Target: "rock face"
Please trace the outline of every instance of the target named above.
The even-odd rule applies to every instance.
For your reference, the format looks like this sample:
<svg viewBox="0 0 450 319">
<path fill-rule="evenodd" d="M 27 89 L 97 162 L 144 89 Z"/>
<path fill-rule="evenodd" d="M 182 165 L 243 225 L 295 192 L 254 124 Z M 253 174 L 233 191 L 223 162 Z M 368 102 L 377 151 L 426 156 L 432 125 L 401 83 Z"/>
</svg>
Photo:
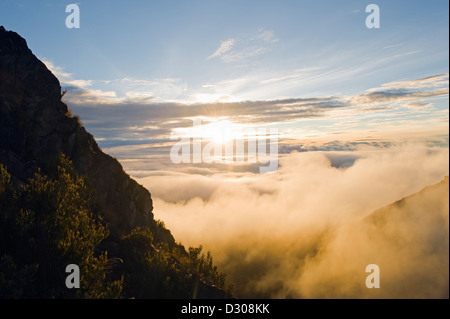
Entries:
<svg viewBox="0 0 450 319">
<path fill-rule="evenodd" d="M 102 254 L 107 251 L 108 261 L 119 267 L 113 267 L 108 276 L 124 279 L 122 294 L 127 298 L 136 296 L 143 298 L 179 295 L 184 297 L 195 296 L 199 298 L 228 298 L 229 294 L 202 279 L 211 277 L 211 273 L 201 272 L 199 255 L 193 260 L 183 246 L 177 243 L 164 224 L 154 220 L 152 200 L 149 191 L 140 185 L 124 172 L 121 165 L 117 160 L 102 152 L 91 134 L 87 132 L 76 117 L 72 117 L 66 104 L 61 101 L 62 93 L 59 81 L 42 62 L 38 60 L 27 46 L 27 42 L 15 32 L 7 31 L 0 25 L 0 162 L 11 176 L 11 183 L 18 188 L 23 184 L 27 184 L 40 167 L 44 173 L 51 172 L 62 153 L 71 160 L 75 169 L 93 189 L 96 194 L 95 211 L 106 223 L 110 234 L 95 249 L 94 253 Z M 171 264 L 168 260 L 176 260 L 175 255 L 182 259 L 184 264 L 179 266 Z M 153 255 L 153 259 L 145 258 L 146 254 Z M 149 245 L 157 244 L 151 249 L 145 247 Z M 211 266 L 211 271 L 217 272 Z"/>
<path fill-rule="evenodd" d="M 100 198 L 104 218 L 110 224 L 112 233 L 122 234 L 138 226 L 150 226 L 154 223 L 151 197 L 149 192 L 126 174 L 118 161 L 101 151 L 93 137 L 82 127 L 77 119 L 69 115 L 67 105 L 61 101 L 61 87 L 58 80 L 41 61 L 37 59 L 28 47 L 26 41 L 14 32 L 6 30 L 0 25 L 0 160 L 11 174 L 13 183 L 17 185 L 24 183 L 40 167 L 44 167 L 55 160 L 61 152 L 70 158 L 78 172 L 89 177 Z"/>
</svg>

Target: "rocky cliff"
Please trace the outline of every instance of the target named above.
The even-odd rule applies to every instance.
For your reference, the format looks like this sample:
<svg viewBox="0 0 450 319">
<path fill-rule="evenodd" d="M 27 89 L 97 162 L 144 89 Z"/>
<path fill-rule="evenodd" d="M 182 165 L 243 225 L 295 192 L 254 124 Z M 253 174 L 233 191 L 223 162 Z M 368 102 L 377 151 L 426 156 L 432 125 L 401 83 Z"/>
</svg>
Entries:
<svg viewBox="0 0 450 319">
<path fill-rule="evenodd" d="M 127 175 L 117 160 L 102 152 L 92 135 L 87 132 L 76 117 L 72 116 L 66 104 L 61 101 L 62 93 L 59 81 L 32 52 L 24 39 L 17 34 L 0 26 L 0 171 L 3 183 L 0 188 L 0 236 L 4 240 L 0 247 L 0 297 L 55 298 L 67 296 L 67 288 L 49 279 L 47 274 L 64 275 L 63 269 L 55 264 L 64 261 L 58 252 L 69 243 L 58 243 L 50 259 L 39 254 L 34 257 L 26 251 L 36 251 L 34 243 L 39 242 L 40 251 L 47 251 L 46 241 L 50 240 L 55 227 L 51 223 L 46 234 L 39 223 L 39 218 L 64 211 L 64 207 L 51 211 L 42 208 L 39 201 L 32 206 L 20 203 L 20 194 L 26 193 L 27 186 L 38 171 L 51 172 L 63 154 L 93 192 L 96 205 L 92 214 L 107 227 L 107 236 L 91 251 L 83 253 L 85 258 L 107 258 L 105 266 L 106 280 L 123 279 L 114 282 L 115 291 L 121 291 L 121 298 L 225 298 L 230 296 L 217 286 L 223 287 L 224 278 L 213 265 L 209 253 L 205 258 L 200 249 L 186 248 L 177 243 L 163 223 L 154 219 L 152 200 L 149 191 Z M 55 229 L 67 235 L 80 230 L 67 230 Z M 38 284 L 40 288 L 33 287 L 31 282 Z M 25 221 L 24 214 L 31 217 Z M 22 237 L 18 239 L 17 229 Z M 16 189 L 8 193 L 6 189 Z M 63 191 L 61 196 L 68 195 Z"/>
<path fill-rule="evenodd" d="M 90 178 L 101 200 L 103 214 L 113 230 L 119 233 L 125 233 L 137 226 L 151 225 L 153 222 L 151 194 L 127 175 L 118 161 L 101 151 L 93 137 L 80 124 L 77 119 L 69 115 L 68 108 L 61 100 L 61 87 L 58 80 L 41 61 L 36 58 L 28 47 L 26 41 L 14 32 L 6 30 L 0 26 L 0 160 L 8 169 L 16 186 L 23 183 L 36 171 L 37 167 L 44 167 L 53 161 L 62 152 L 72 160 L 77 170 Z"/>
</svg>

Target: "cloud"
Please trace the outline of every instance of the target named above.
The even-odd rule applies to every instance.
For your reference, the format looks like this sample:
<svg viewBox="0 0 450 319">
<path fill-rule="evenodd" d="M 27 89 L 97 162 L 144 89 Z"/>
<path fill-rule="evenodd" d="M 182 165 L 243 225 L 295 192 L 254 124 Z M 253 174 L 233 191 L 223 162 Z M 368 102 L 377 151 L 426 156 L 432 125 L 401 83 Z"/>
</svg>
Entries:
<svg viewBox="0 0 450 319">
<path fill-rule="evenodd" d="M 257 46 L 253 45 L 255 46 L 250 46 L 243 48 L 240 50 L 236 50 L 228 53 L 222 56 L 222 60 L 227 63 L 235 62 L 243 60 L 248 58 L 257 56 L 265 53 L 269 51 L 269 48 L 261 46 Z"/>
<path fill-rule="evenodd" d="M 169 101 L 183 95 L 187 91 L 186 84 L 175 78 L 166 78 L 149 80 L 126 77 L 118 79 L 95 81 L 91 80 L 75 79 L 71 73 L 65 72 L 63 67 L 57 66 L 52 62 L 45 59 L 41 59 L 47 68 L 57 77 L 63 88 L 68 90 L 70 94 L 65 95 L 65 102 L 76 104 L 96 104 L 100 105 L 116 103 L 131 102 L 144 103 L 152 100 L 152 102 L 162 100 Z M 94 89 L 90 88 L 95 84 L 103 89 Z M 110 90 L 104 90 L 106 86 Z"/>
<path fill-rule="evenodd" d="M 234 45 L 236 41 L 234 40 L 236 39 L 229 39 L 227 40 L 222 42 L 217 50 L 211 55 L 206 59 L 209 59 L 222 56 L 223 55 L 230 50 Z"/>
<path fill-rule="evenodd" d="M 261 40 L 266 43 L 274 43 L 279 41 L 274 32 L 275 31 L 261 29 L 259 33 L 254 37 L 257 40 Z"/>
<path fill-rule="evenodd" d="M 61 81 L 63 79 L 71 77 L 71 74 L 63 71 L 63 68 L 55 65 L 54 63 L 44 58 L 39 59 L 44 63 L 47 68 Z"/>
<path fill-rule="evenodd" d="M 373 110 L 373 106 L 382 107 L 399 105 L 406 107 L 425 105 L 430 106 L 428 99 L 442 97 L 448 97 L 449 92 L 448 81 L 449 73 L 441 75 L 435 75 L 419 79 L 403 81 L 397 81 L 386 83 L 380 87 L 368 89 L 364 94 L 359 94 L 345 98 L 344 101 L 350 104 L 360 107 L 369 111 Z"/>
<path fill-rule="evenodd" d="M 415 109 L 419 108 L 422 109 L 426 109 L 432 107 L 432 103 L 424 103 L 415 102 L 411 103 L 405 103 L 404 106 L 408 108 L 412 108 Z"/>
<path fill-rule="evenodd" d="M 411 297 L 448 298 L 448 193 L 419 199 L 404 208 L 408 211 L 418 208 L 410 216 L 397 214 L 388 218 L 383 227 L 364 219 L 378 209 L 440 181 L 448 172 L 449 148 L 431 148 L 418 144 L 406 144 L 375 150 L 356 150 L 345 154 L 332 152 L 295 152 L 280 157 L 280 169 L 272 175 L 259 175 L 241 172 L 206 175 L 196 175 L 179 172 L 157 174 L 137 180 L 149 189 L 153 197 L 156 217 L 163 220 L 177 239 L 190 246 L 202 245 L 211 252 L 221 270 L 227 273 L 239 297 L 248 298 L 348 298 L 407 298 Z M 381 288 L 376 291 L 365 288 L 365 265 L 376 262 L 381 268 Z"/>
<path fill-rule="evenodd" d="M 426 88 L 437 87 L 448 86 L 449 74 L 443 74 L 430 76 L 423 78 L 413 80 L 397 81 L 392 82 L 388 83 L 382 85 L 381 88 L 400 89 L 398 88 L 405 89 L 421 89 Z M 379 90 L 377 87 L 368 91 L 374 91 Z"/>
<path fill-rule="evenodd" d="M 114 93 L 99 91 L 73 91 L 66 98 L 70 106 L 79 113 L 84 113 L 87 120 L 102 122 L 112 122 L 118 124 L 116 128 L 132 126 L 128 123 L 134 123 L 135 127 L 145 126 L 149 123 L 155 123 L 166 127 L 167 122 L 173 122 L 169 127 L 179 126 L 184 127 L 192 126 L 191 118 L 202 117 L 206 118 L 215 117 L 228 117 L 244 124 L 256 124 L 273 123 L 275 118 L 280 122 L 297 119 L 321 116 L 328 110 L 343 107 L 340 101 L 331 97 L 321 98 L 289 99 L 269 101 L 257 101 L 197 103 L 188 104 L 173 102 L 159 102 L 150 100 L 146 101 L 131 99 L 118 99 L 114 100 L 102 99 L 102 95 L 106 97 L 114 97 Z M 136 97 L 135 93 L 130 97 Z"/>
<path fill-rule="evenodd" d="M 152 100 L 152 102 L 159 101 L 165 101 L 165 102 L 186 97 L 187 85 L 181 79 L 175 78 L 168 78 L 142 79 L 126 77 L 117 79 L 100 81 L 104 86 L 116 91 L 122 98 L 116 102 L 121 102 L 125 101 L 130 102 L 136 101 L 141 102 Z"/>
<path fill-rule="evenodd" d="M 115 91 L 105 91 L 97 89 L 90 89 L 82 88 L 78 86 L 69 85 L 69 82 L 63 82 L 63 84 L 67 84 L 63 86 L 68 92 L 64 97 L 64 101 L 68 102 L 69 106 L 71 105 L 84 104 L 110 104 L 117 103 L 118 99 Z"/>
<path fill-rule="evenodd" d="M 230 63 L 240 61 L 263 54 L 271 50 L 273 44 L 279 41 L 274 32 L 270 30 L 259 29 L 256 34 L 248 35 L 243 35 L 238 38 L 231 38 L 225 41 L 222 41 L 218 49 L 206 59 L 219 58 L 226 63 Z"/>
<path fill-rule="evenodd" d="M 429 98 L 442 96 L 446 96 L 450 93 L 448 88 L 443 88 L 424 92 L 425 91 L 409 91 L 401 89 L 393 90 L 378 91 L 374 91 L 360 95 L 357 95 L 350 98 L 351 103 L 357 105 L 368 105 L 385 103 L 394 102 L 405 102 L 418 101 Z"/>
<path fill-rule="evenodd" d="M 307 68 L 303 68 L 297 69 L 290 73 L 286 75 L 283 75 L 266 79 L 260 81 L 260 83 L 264 85 L 269 84 L 280 82 L 284 82 L 287 80 L 291 81 L 291 80 L 300 78 L 306 75 L 308 75 L 312 71 L 316 71 L 322 69 L 319 67 L 305 67 Z"/>
<path fill-rule="evenodd" d="M 317 262 L 309 264 L 304 271 L 307 275 L 302 277 L 302 286 L 307 287 L 303 291 L 314 297 L 324 296 L 325 287 L 335 292 L 330 295 L 344 297 L 397 298 L 403 297 L 410 298 L 448 298 L 448 257 L 449 246 L 448 209 L 448 176 L 445 182 L 427 188 L 422 191 L 376 211 L 366 219 L 351 223 L 339 230 Z M 381 275 L 381 289 L 368 289 L 359 283 L 367 274 L 358 273 L 359 269 L 370 263 L 375 263 L 380 267 Z M 352 278 L 339 275 L 339 273 L 353 273 L 358 274 Z M 338 273 L 329 270 L 337 265 L 341 266 Z"/>
<path fill-rule="evenodd" d="M 230 93 L 239 93 L 243 86 L 248 86 L 250 81 L 242 82 L 232 80 L 209 84 L 202 90 L 212 90 L 211 93 L 202 93 L 191 95 L 192 100 L 179 100 L 171 101 L 157 96 L 162 94 L 167 96 L 186 95 L 186 87 L 181 79 L 158 79 L 148 80 L 125 78 L 107 81 L 101 89 L 79 86 L 66 86 L 69 91 L 63 98 L 74 114 L 78 114 L 86 127 L 95 137 L 100 139 L 100 146 L 109 148 L 134 143 L 139 146 L 146 141 L 168 139 L 173 129 L 192 127 L 192 119 L 208 120 L 218 118 L 248 126 L 259 126 L 270 125 L 278 127 L 282 138 L 295 136 L 308 137 L 309 140 L 320 139 L 321 149 L 328 146 L 323 144 L 336 139 L 337 133 L 344 142 L 352 139 L 373 137 L 382 142 L 389 142 L 393 137 L 404 138 L 408 134 L 413 137 L 423 134 L 422 138 L 430 138 L 434 135 L 446 132 L 445 124 L 448 120 L 448 110 L 440 106 L 448 96 L 448 85 L 445 79 L 447 75 L 436 75 L 415 80 L 390 82 L 362 93 L 349 96 L 322 96 L 299 98 L 285 98 L 269 100 L 242 100 Z M 268 78 L 264 85 L 282 84 L 311 71 L 311 68 L 296 69 L 286 77 Z M 261 87 L 261 80 L 254 82 Z M 227 94 L 218 94 L 223 89 Z M 249 91 L 253 87 L 246 87 Z"/>
<path fill-rule="evenodd" d="M 52 62 L 44 58 L 45 59 L 41 59 L 41 60 L 46 66 L 59 80 L 62 84 L 64 86 L 71 86 L 83 88 L 91 86 L 94 82 L 91 80 L 73 79 L 73 75 L 70 73 L 64 72 L 64 68 L 57 66 Z"/>
</svg>

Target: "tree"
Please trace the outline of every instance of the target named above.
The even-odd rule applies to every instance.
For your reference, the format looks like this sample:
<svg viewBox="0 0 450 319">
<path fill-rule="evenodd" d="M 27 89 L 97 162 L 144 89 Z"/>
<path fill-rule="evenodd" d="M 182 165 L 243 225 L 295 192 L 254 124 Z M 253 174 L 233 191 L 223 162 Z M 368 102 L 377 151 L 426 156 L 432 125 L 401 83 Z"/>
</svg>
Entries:
<svg viewBox="0 0 450 319">
<path fill-rule="evenodd" d="M 27 288 L 15 290 L 16 297 L 61 298 L 109 298 L 118 297 L 121 291 L 122 280 L 110 282 L 106 279 L 105 269 L 107 264 L 107 253 L 95 255 L 95 247 L 108 236 L 108 231 L 96 209 L 95 197 L 83 178 L 75 170 L 70 160 L 62 154 L 47 176 L 40 170 L 18 191 L 12 190 L 6 169 L 0 166 L 0 207 L 1 211 L 0 228 L 4 242 L 1 245 L 0 257 L 4 256 L 1 271 L 23 276 L 27 273 L 30 283 Z M 65 285 L 65 267 L 69 264 L 75 264 L 79 266 L 81 274 L 81 289 L 68 289 Z"/>
<path fill-rule="evenodd" d="M 109 258 L 104 244 L 108 242 L 109 227 L 104 223 L 95 191 L 86 178 L 77 173 L 69 159 L 62 154 L 56 162 L 43 170 L 38 170 L 26 184 L 17 189 L 11 185 L 11 177 L 6 168 L 0 164 L 0 298 L 118 298 L 196 298 L 202 289 L 206 293 L 208 287 L 225 288 L 225 276 L 217 271 L 209 251 L 206 255 L 202 253 L 202 247 L 185 249 L 181 244 L 177 244 L 162 221 L 156 221 L 148 226 L 134 228 L 127 234 L 114 239 L 118 248 L 113 258 Z M 80 288 L 66 288 L 66 265 L 76 264 L 80 271 Z"/>
</svg>

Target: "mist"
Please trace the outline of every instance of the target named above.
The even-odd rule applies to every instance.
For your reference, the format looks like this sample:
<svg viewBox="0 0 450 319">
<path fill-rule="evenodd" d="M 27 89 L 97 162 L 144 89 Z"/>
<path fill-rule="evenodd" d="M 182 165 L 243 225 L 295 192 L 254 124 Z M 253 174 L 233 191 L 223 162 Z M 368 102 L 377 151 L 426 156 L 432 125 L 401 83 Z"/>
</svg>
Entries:
<svg viewBox="0 0 450 319">
<path fill-rule="evenodd" d="M 221 172 L 205 175 L 179 171 L 137 179 L 152 192 L 155 217 L 163 220 L 177 239 L 187 246 L 202 246 L 211 253 L 220 270 L 227 274 L 228 282 L 233 284 L 236 296 L 242 298 L 448 298 L 449 238 L 448 205 L 448 180 L 432 191 L 421 191 L 427 186 L 438 183 L 448 174 L 449 148 L 432 148 L 419 144 L 405 144 L 384 149 L 352 151 L 347 154 L 336 152 L 294 152 L 280 156 L 278 172 L 269 174 Z M 380 267 L 380 288 L 368 289 L 365 284 L 367 265 L 373 263 Z M 418 192 L 399 206 L 390 204 Z M 340 165 L 336 165 L 336 158 L 351 158 Z M 371 213 L 382 208 L 382 212 Z"/>
</svg>

